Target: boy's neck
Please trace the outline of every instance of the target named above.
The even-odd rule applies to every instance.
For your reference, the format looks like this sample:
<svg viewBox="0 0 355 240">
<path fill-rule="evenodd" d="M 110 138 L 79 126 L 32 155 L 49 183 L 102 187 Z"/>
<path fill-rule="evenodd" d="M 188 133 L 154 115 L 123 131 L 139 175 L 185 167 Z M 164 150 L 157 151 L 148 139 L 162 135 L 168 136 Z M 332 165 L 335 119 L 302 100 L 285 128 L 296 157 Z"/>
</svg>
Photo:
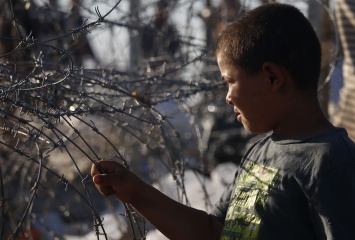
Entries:
<svg viewBox="0 0 355 240">
<path fill-rule="evenodd" d="M 303 98 L 298 97 L 289 102 L 285 107 L 284 117 L 274 129 L 274 133 L 281 136 L 286 137 L 295 138 L 299 138 L 311 136 L 323 133 L 335 127 L 327 119 L 322 111 L 318 101 L 317 96 L 305 94 Z"/>
</svg>

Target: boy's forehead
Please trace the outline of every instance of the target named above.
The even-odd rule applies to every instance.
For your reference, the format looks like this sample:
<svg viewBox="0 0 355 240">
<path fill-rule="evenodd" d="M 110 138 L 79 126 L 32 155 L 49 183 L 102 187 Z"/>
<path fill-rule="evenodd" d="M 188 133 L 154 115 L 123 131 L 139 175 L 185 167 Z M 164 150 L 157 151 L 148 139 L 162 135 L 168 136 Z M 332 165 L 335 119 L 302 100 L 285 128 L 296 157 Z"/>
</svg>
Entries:
<svg viewBox="0 0 355 240">
<path fill-rule="evenodd" d="M 222 58 L 223 59 L 219 59 L 218 63 L 222 79 L 224 80 L 228 80 L 234 78 L 239 75 L 243 73 L 243 69 L 237 65 L 233 63 L 229 62 Z"/>
<path fill-rule="evenodd" d="M 217 62 L 220 67 L 222 66 L 226 67 L 227 65 L 231 65 L 232 67 L 233 63 L 229 61 L 227 57 L 222 53 L 219 53 L 217 56 Z"/>
<path fill-rule="evenodd" d="M 221 71 L 231 71 L 233 69 L 238 70 L 236 69 L 240 69 L 240 68 L 237 64 L 230 61 L 222 54 L 218 54 L 220 55 L 217 55 L 217 62 L 219 67 Z"/>
</svg>

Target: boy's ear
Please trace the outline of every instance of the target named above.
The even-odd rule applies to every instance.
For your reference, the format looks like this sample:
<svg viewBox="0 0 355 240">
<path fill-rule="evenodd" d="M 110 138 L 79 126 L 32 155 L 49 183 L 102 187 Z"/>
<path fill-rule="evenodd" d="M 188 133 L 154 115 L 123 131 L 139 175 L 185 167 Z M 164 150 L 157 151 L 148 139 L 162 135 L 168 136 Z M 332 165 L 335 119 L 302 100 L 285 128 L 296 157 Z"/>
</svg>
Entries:
<svg viewBox="0 0 355 240">
<path fill-rule="evenodd" d="M 279 90 L 284 84 L 286 79 L 285 78 L 284 69 L 279 65 L 275 63 L 271 62 L 265 62 L 262 66 L 262 70 L 265 76 L 269 82 L 272 90 Z"/>
</svg>

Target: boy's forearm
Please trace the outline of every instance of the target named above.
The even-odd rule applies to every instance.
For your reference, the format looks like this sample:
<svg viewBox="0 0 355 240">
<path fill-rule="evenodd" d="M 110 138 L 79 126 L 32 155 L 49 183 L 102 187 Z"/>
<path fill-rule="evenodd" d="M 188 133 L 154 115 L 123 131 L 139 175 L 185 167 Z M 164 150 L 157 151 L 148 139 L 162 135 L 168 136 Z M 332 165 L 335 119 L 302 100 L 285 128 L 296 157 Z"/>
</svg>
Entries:
<svg viewBox="0 0 355 240">
<path fill-rule="evenodd" d="M 160 231 L 171 240 L 178 240 L 185 239 L 183 240 L 195 239 L 219 239 L 223 224 L 214 216 L 210 215 L 203 211 L 192 208 L 175 201 L 157 190 L 153 186 L 146 185 L 140 194 L 140 195 L 133 199 L 131 203 L 134 208 L 139 212 Z"/>
</svg>

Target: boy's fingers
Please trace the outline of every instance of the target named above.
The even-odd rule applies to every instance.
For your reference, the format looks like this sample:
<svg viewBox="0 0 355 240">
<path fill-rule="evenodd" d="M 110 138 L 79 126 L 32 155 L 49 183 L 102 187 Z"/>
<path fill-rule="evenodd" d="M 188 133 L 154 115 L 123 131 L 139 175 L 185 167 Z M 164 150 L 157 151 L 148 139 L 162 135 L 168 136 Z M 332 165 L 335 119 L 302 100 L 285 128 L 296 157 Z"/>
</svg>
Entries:
<svg viewBox="0 0 355 240">
<path fill-rule="evenodd" d="M 92 177 L 94 183 L 97 185 L 102 185 L 100 184 L 101 180 L 101 176 L 97 175 L 93 175 L 93 179 Z"/>
<path fill-rule="evenodd" d="M 101 186 L 115 186 L 113 185 L 117 184 L 117 175 L 113 174 L 102 174 L 98 175 L 95 175 L 93 178 L 94 183 Z"/>
<path fill-rule="evenodd" d="M 93 177 L 93 181 L 95 184 L 100 193 L 106 196 L 108 196 L 116 193 L 114 188 L 111 183 L 113 180 L 110 178 L 114 175 L 112 174 L 98 174 Z"/>
<path fill-rule="evenodd" d="M 91 171 L 91 176 L 96 176 L 94 175 L 100 174 L 100 172 L 95 164 L 92 164 Z"/>
<path fill-rule="evenodd" d="M 115 194 L 115 192 L 111 186 L 99 186 L 98 191 L 99 189 L 99 191 L 102 195 L 107 196 L 114 194 Z"/>
<path fill-rule="evenodd" d="M 92 164 L 91 173 L 92 176 L 94 176 L 98 174 L 107 173 L 115 173 L 113 172 L 117 171 L 117 166 L 120 164 L 114 161 L 108 160 L 100 160 L 102 161 L 98 161 L 96 164 Z M 102 172 L 103 171 L 105 172 Z"/>
</svg>

